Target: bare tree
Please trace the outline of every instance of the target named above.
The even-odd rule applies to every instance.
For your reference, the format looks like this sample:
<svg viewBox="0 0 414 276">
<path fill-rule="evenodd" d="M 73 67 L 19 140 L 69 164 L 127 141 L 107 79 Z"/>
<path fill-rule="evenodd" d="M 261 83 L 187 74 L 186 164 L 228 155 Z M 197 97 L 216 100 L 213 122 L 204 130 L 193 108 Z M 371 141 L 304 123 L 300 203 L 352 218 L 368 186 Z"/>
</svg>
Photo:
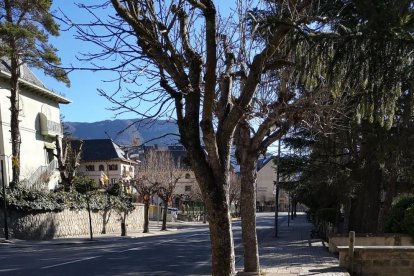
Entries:
<svg viewBox="0 0 414 276">
<path fill-rule="evenodd" d="M 230 177 L 229 197 L 230 206 L 232 204 L 234 204 L 235 208 L 235 212 L 237 216 L 238 214 L 238 207 L 240 206 L 241 192 L 241 179 L 240 175 L 239 175 L 233 171 L 232 170 Z"/>
<path fill-rule="evenodd" d="M 136 190 L 137 192 L 141 197 L 144 204 L 144 222 L 143 233 L 148 233 L 149 231 L 149 208 L 151 200 L 151 197 L 156 194 L 157 191 L 157 187 L 158 183 L 152 183 L 148 181 L 145 177 L 145 172 L 143 172 L 142 176 L 139 177 L 134 180 L 132 185 Z"/>
<path fill-rule="evenodd" d="M 147 164 L 149 170 L 147 171 L 145 176 L 147 181 L 151 181 L 155 184 L 156 182 L 156 194 L 163 200 L 164 210 L 162 220 L 162 225 L 161 230 L 163 231 L 167 230 L 167 217 L 168 205 L 171 200 L 177 183 L 182 175 L 179 166 L 179 164 L 175 161 L 170 152 L 163 150 L 155 151 L 157 150 L 150 150 L 146 159 Z"/>
<path fill-rule="evenodd" d="M 77 169 L 80 164 L 81 155 L 82 151 L 83 141 L 79 140 L 75 140 L 71 141 L 70 137 L 63 137 L 62 142 L 63 148 L 60 142 L 61 140 L 59 136 L 57 135 L 55 140 L 57 153 L 56 155 L 58 162 L 58 167 L 60 174 L 61 180 L 65 191 L 69 191 L 72 187 L 76 175 Z"/>
<path fill-rule="evenodd" d="M 312 31 L 308 26 L 314 20 L 306 12 L 314 1 L 257 1 L 247 1 L 227 18 L 220 17 L 212 0 L 179 0 L 175 1 L 133 0 L 112 0 L 108 3 L 95 6 L 80 5 L 95 17 L 94 22 L 83 24 L 69 23 L 77 28 L 77 37 L 101 46 L 102 52 L 83 55 L 83 60 L 93 62 L 92 70 L 109 70 L 119 73 L 115 81 L 119 84 L 117 91 L 99 91 L 102 95 L 112 102 L 120 113 L 130 111 L 144 117 L 155 118 L 163 115 L 172 116 L 177 120 L 181 142 L 188 152 L 188 156 L 209 215 L 212 255 L 212 275 L 229 275 L 235 272 L 235 263 L 229 204 L 230 172 L 230 149 L 236 132 L 237 154 L 242 173 L 242 202 L 243 237 L 245 249 L 245 272 L 259 272 L 259 265 L 255 217 L 254 185 L 256 180 L 256 159 L 263 153 L 293 125 L 303 121 L 302 110 L 310 110 L 318 97 L 301 97 L 324 91 L 316 85 L 311 90 L 301 89 L 301 84 L 294 82 L 293 65 L 289 51 L 295 45 L 286 43 L 295 40 L 292 33 L 304 26 L 307 31 Z M 249 11 L 259 5 L 270 13 L 276 13 L 278 25 L 272 29 L 264 29 L 259 17 L 255 17 Z M 98 9 L 106 7 L 110 14 L 104 19 L 95 14 Z M 119 57 L 116 64 L 103 64 L 98 62 L 113 57 Z M 138 108 L 142 102 L 151 103 L 151 107 L 142 112 Z M 143 77 L 149 85 L 141 89 L 137 88 Z"/>
</svg>

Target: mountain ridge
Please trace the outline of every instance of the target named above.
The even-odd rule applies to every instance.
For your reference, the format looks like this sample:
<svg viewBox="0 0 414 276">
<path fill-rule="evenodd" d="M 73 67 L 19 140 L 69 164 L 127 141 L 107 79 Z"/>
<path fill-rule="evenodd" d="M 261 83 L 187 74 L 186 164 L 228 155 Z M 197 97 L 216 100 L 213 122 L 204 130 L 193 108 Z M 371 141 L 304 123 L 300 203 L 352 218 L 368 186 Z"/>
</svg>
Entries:
<svg viewBox="0 0 414 276">
<path fill-rule="evenodd" d="M 179 144 L 178 129 L 176 122 L 174 120 L 136 119 L 117 119 L 113 120 L 106 120 L 94 122 L 63 122 L 65 131 L 71 134 L 74 138 L 81 139 L 103 139 L 110 138 L 119 145 L 130 145 L 134 143 L 139 139 L 140 144 L 166 146 Z"/>
</svg>

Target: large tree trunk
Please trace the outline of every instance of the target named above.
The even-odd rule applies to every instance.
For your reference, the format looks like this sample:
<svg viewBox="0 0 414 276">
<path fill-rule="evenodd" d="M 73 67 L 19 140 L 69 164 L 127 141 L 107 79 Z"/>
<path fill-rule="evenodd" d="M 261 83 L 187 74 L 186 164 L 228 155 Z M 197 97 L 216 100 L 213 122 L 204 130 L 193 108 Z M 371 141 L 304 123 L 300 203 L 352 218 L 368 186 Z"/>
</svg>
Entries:
<svg viewBox="0 0 414 276">
<path fill-rule="evenodd" d="M 235 259 L 233 239 L 231 224 L 231 218 L 229 204 L 229 169 L 220 168 L 215 171 L 210 167 L 206 166 L 206 163 L 199 161 L 203 159 L 199 156 L 204 153 L 201 147 L 200 149 L 188 150 L 189 156 L 192 160 L 191 164 L 198 183 L 202 192 L 203 200 L 206 206 L 206 210 L 209 216 L 209 224 L 211 245 L 212 257 L 212 275 L 233 275 L 235 272 Z"/>
<path fill-rule="evenodd" d="M 253 157 L 243 159 L 240 165 L 241 175 L 241 215 L 242 237 L 244 249 L 244 272 L 259 272 L 260 267 L 256 228 L 256 195 L 255 186 L 257 178 L 257 159 Z"/>
<path fill-rule="evenodd" d="M 164 200 L 164 210 L 163 214 L 162 223 L 161 231 L 166 231 L 167 229 L 167 220 L 168 204 L 168 200 Z"/>
<path fill-rule="evenodd" d="M 207 211 L 209 215 L 209 224 L 212 254 L 212 275 L 233 275 L 235 272 L 235 260 L 233 238 L 231 226 L 231 220 L 229 207 L 227 203 L 225 194 L 216 194 L 212 193 L 207 199 Z"/>
<path fill-rule="evenodd" d="M 149 201 L 145 200 L 147 201 L 144 201 L 144 220 L 143 233 L 148 233 L 149 231 Z"/>
<path fill-rule="evenodd" d="M 15 187 L 19 181 L 20 173 L 20 152 L 21 138 L 19 128 L 19 114 L 20 110 L 19 103 L 19 87 L 20 69 L 18 63 L 18 58 L 11 58 L 11 68 L 10 89 L 11 93 L 10 98 L 11 108 L 10 106 L 11 116 L 10 126 L 12 149 L 12 178 L 11 187 Z"/>
<path fill-rule="evenodd" d="M 256 228 L 256 193 L 255 189 L 257 177 L 257 156 L 253 154 L 255 150 L 251 148 L 250 129 L 248 123 L 245 121 L 241 121 L 238 126 L 237 133 L 235 140 L 237 148 L 236 153 L 237 158 L 240 165 L 241 179 L 240 216 L 241 214 L 242 238 L 244 249 L 244 272 L 259 272 L 260 270 L 259 257 Z"/>
</svg>

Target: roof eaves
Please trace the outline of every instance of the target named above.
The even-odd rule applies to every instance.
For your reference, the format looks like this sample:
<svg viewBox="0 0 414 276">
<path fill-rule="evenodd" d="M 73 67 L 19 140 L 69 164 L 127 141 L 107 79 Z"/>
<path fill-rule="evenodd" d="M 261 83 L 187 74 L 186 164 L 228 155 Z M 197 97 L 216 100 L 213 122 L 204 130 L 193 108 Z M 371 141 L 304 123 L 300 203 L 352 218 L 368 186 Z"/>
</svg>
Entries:
<svg viewBox="0 0 414 276">
<path fill-rule="evenodd" d="M 19 81 L 20 82 L 25 85 L 31 88 L 44 95 L 52 98 L 60 103 L 64 104 L 68 104 L 72 102 L 68 99 L 45 88 L 39 86 L 28 81 L 24 79 L 20 78 Z M 0 75 L 2 75 L 8 78 L 12 77 L 11 76 L 11 74 L 2 70 L 0 70 Z"/>
</svg>

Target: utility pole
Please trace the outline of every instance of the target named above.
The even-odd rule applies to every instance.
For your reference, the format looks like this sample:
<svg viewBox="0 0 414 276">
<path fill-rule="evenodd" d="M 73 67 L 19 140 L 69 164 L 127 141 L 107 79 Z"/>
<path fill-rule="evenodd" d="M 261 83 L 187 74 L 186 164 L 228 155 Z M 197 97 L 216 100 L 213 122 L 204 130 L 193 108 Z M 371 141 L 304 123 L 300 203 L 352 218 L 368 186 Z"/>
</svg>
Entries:
<svg viewBox="0 0 414 276">
<path fill-rule="evenodd" d="M 278 147 L 277 166 L 276 171 L 277 175 L 276 176 L 276 184 L 275 203 L 275 237 L 278 237 L 278 221 L 279 203 L 279 179 L 280 181 L 279 174 L 280 159 L 281 147 L 281 140 L 279 139 L 278 143 Z"/>
<path fill-rule="evenodd" d="M 8 228 L 7 217 L 7 208 L 6 191 L 5 187 L 6 185 L 4 175 L 4 169 L 3 160 L 0 160 L 1 164 L 1 168 L 2 186 L 3 201 L 4 223 L 4 228 L 5 240 L 8 240 L 9 238 Z"/>
</svg>

